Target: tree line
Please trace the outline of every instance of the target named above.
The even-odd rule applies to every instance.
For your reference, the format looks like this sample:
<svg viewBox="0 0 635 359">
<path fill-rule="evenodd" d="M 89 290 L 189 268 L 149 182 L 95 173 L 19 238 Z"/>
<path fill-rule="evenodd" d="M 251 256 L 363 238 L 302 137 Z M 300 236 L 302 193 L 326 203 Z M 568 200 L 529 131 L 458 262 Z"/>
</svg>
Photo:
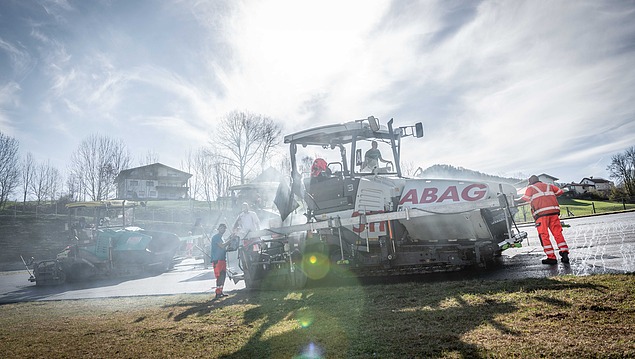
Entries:
<svg viewBox="0 0 635 359">
<path fill-rule="evenodd" d="M 88 135 L 71 155 L 65 178 L 60 170 L 51 165 L 49 160 L 37 162 L 30 152 L 20 156 L 18 140 L 0 132 L 0 209 L 4 208 L 9 198 L 20 198 L 24 204 L 29 199 L 35 200 L 38 205 L 43 201 L 54 201 L 65 196 L 68 201 L 89 200 L 97 201 L 113 198 L 116 194 L 115 178 L 121 171 L 132 167 L 132 155 L 123 140 L 96 134 Z M 180 169 L 194 175 L 189 185 L 191 198 L 204 200 L 210 203 L 217 198 L 229 195 L 229 188 L 236 184 L 244 184 L 269 165 L 287 174 L 290 166 L 287 156 L 282 156 L 277 163 L 273 160 L 276 147 L 281 143 L 281 125 L 265 115 L 234 111 L 225 115 L 216 127 L 207 145 L 185 153 Z M 635 145 L 621 153 L 613 155 L 607 169 L 617 185 L 615 198 L 635 198 Z M 159 162 L 159 154 L 150 150 L 139 161 L 139 166 Z M 312 158 L 301 158 L 301 165 L 309 168 Z"/>
<path fill-rule="evenodd" d="M 38 205 L 43 201 L 54 201 L 65 196 L 68 201 L 89 200 L 96 201 L 114 198 L 116 194 L 116 178 L 121 171 L 132 167 L 133 157 L 123 140 L 97 134 L 90 135 L 81 142 L 70 157 L 65 180 L 60 170 L 51 165 L 49 160 L 37 162 L 30 151 L 21 157 L 18 140 L 0 132 L 0 209 L 4 208 L 9 199 L 19 197 L 25 205 L 28 199 L 34 199 Z M 267 116 L 245 112 L 234 111 L 224 116 L 206 145 L 194 150 L 189 150 L 181 164 L 181 170 L 193 174 L 193 179 L 190 185 L 190 197 L 203 199 L 210 202 L 221 196 L 227 196 L 230 186 L 237 184 L 243 184 L 256 175 L 269 164 L 282 170 L 289 165 L 284 160 L 277 164 L 272 161 L 274 149 L 281 143 L 282 126 Z M 140 166 L 159 162 L 159 154 L 150 150 L 139 161 Z"/>
</svg>

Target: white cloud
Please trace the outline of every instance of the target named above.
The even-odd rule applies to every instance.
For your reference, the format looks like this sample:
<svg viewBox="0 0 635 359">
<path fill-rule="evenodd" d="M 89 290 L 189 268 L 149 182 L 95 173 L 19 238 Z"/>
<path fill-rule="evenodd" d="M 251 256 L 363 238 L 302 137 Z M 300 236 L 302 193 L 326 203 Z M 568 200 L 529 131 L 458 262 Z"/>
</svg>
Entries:
<svg viewBox="0 0 635 359">
<path fill-rule="evenodd" d="M 14 82 L 10 82 L 0 87 L 0 131 L 8 135 L 13 135 L 15 131 L 15 127 L 17 124 L 11 119 L 10 112 L 19 105 L 19 98 L 18 96 L 21 90 L 20 85 Z"/>
<path fill-rule="evenodd" d="M 426 151 L 439 162 L 457 164 L 476 169 L 495 172 L 498 168 L 510 173 L 526 170 L 537 172 L 541 168 L 567 164 L 575 157 L 578 163 L 586 158 L 592 163 L 595 159 L 591 155 L 606 155 L 606 151 L 615 151 L 617 143 L 629 142 L 606 138 L 615 145 L 596 144 L 595 137 L 634 114 L 633 105 L 626 105 L 625 98 L 631 99 L 635 76 L 628 63 L 633 63 L 633 51 L 627 52 L 623 55 L 607 54 L 624 40 L 625 33 L 621 30 L 611 31 L 616 25 L 615 13 L 597 14 L 593 4 L 577 2 L 557 2 L 548 8 L 541 2 L 484 2 L 479 8 L 478 15 L 459 32 L 434 51 L 430 61 L 439 82 L 457 84 L 457 95 L 463 98 L 450 127 L 444 127 L 437 137 L 427 138 Z M 589 23 L 586 19 L 591 19 L 595 30 L 588 29 Z M 591 142 L 595 150 L 587 151 Z M 598 49 L 604 50 L 605 54 L 597 54 Z M 618 24 L 625 21 L 624 16 Z"/>
<path fill-rule="evenodd" d="M 297 121 L 302 112 L 297 106 L 309 102 L 324 93 L 330 93 L 329 99 L 337 100 L 340 94 L 355 92 L 356 99 L 374 90 L 366 84 L 373 79 L 355 83 L 353 88 L 350 83 L 341 83 L 341 79 L 352 76 L 347 71 L 364 66 L 376 51 L 366 46 L 366 37 L 383 13 L 385 5 L 381 2 L 327 2 L 301 3 L 293 1 L 249 2 L 237 12 L 228 34 L 232 41 L 235 65 L 224 77 L 228 95 L 225 101 L 227 109 L 248 107 L 253 111 Z M 333 10 L 337 3 L 337 11 Z M 299 120 L 307 120 L 305 116 Z"/>
<path fill-rule="evenodd" d="M 417 1 L 387 3 L 382 1 L 330 1 L 299 2 L 290 0 L 195 2 L 177 0 L 157 6 L 153 2 L 129 4 L 101 2 L 72 8 L 67 1 L 45 2 L 50 18 L 28 20 L 29 32 L 19 47 L 0 34 L 0 51 L 13 57 L 14 70 L 7 84 L 0 93 L 0 127 L 20 123 L 6 111 L 9 105 L 19 109 L 20 120 L 32 126 L 39 116 L 47 119 L 33 127 L 50 129 L 70 142 L 97 131 L 122 136 L 142 152 L 151 147 L 164 158 L 167 151 L 176 158 L 176 148 L 204 146 L 218 119 L 234 109 L 260 113 L 285 122 L 285 133 L 313 126 L 376 116 L 384 123 L 394 116 L 398 126 L 424 121 L 427 136 L 408 145 L 403 157 L 418 166 L 444 163 L 497 174 L 548 172 L 567 181 L 603 173 L 611 155 L 633 145 L 635 105 L 635 46 L 631 43 L 635 33 L 635 7 L 631 2 L 559 1 L 493 1 L 473 2 Z M 15 73 L 32 82 L 20 82 Z M 169 136 L 176 144 L 164 144 Z"/>
</svg>

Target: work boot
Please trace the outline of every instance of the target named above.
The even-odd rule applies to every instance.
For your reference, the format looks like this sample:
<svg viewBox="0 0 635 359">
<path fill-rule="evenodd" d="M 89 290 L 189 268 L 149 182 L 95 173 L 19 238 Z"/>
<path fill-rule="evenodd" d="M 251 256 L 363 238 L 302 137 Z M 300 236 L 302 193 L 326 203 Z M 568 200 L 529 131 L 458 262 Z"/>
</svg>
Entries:
<svg viewBox="0 0 635 359">
<path fill-rule="evenodd" d="M 570 262 L 568 254 L 570 254 L 567 252 L 560 252 L 561 257 L 561 261 L 562 263 L 569 264 Z"/>
<path fill-rule="evenodd" d="M 551 265 L 556 265 L 558 263 L 556 258 L 547 258 L 542 260 L 542 264 Z"/>
</svg>

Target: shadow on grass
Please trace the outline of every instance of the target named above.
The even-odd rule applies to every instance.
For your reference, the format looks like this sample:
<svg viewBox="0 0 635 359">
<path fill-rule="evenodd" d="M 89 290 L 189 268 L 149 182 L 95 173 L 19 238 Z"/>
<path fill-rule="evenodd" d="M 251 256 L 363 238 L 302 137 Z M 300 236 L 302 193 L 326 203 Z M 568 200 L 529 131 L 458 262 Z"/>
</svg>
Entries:
<svg viewBox="0 0 635 359">
<path fill-rule="evenodd" d="M 164 308 L 185 308 L 185 310 L 175 315 L 174 311 L 170 312 L 168 317 L 178 322 L 192 316 L 201 317 L 210 314 L 215 309 L 230 304 L 245 304 L 246 300 L 240 298 L 242 293 L 238 294 L 233 294 L 228 297 L 219 299 L 212 299 L 213 294 L 210 294 L 210 300 L 206 301 L 199 301 L 183 302 L 164 306 Z"/>
<path fill-rule="evenodd" d="M 220 306 L 248 304 L 249 308 L 243 311 L 242 330 L 247 339 L 239 349 L 223 358 L 270 357 L 431 357 L 453 356 L 477 358 L 486 356 L 484 349 L 463 340 L 464 335 L 478 328 L 487 328 L 494 341 L 497 335 L 521 336 L 518 331 L 497 319 L 518 312 L 520 304 L 509 298 L 520 293 L 538 305 L 563 308 L 572 307 L 575 303 L 550 298 L 548 292 L 576 289 L 585 289 L 604 292 L 606 287 L 596 285 L 555 280 L 546 278 L 511 281 L 490 281 L 476 280 L 423 282 L 419 280 L 401 280 L 397 283 L 346 283 L 342 286 L 328 285 L 294 291 L 240 292 L 218 301 L 184 303 L 177 305 L 186 309 L 173 317 L 176 322 L 191 316 L 204 316 Z"/>
</svg>

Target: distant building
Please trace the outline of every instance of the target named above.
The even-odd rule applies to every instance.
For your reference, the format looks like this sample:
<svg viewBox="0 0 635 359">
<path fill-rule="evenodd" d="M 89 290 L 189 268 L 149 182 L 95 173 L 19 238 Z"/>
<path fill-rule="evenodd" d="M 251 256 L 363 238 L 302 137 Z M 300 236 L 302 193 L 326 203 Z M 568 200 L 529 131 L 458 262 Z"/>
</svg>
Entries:
<svg viewBox="0 0 635 359">
<path fill-rule="evenodd" d="M 559 180 L 558 179 L 558 178 L 552 176 L 544 173 L 537 175 L 537 176 L 541 182 L 555 185 L 555 181 Z"/>
<path fill-rule="evenodd" d="M 601 178 L 595 178 L 592 176 L 587 178 L 583 178 L 579 183 L 571 183 L 564 186 L 569 189 L 569 191 L 574 193 L 580 195 L 587 193 L 595 192 L 599 192 L 603 194 L 608 195 L 611 190 L 614 186 L 614 182 Z"/>
<path fill-rule="evenodd" d="M 584 193 L 588 191 L 588 187 L 589 186 L 578 183 L 572 182 L 571 183 L 567 183 L 563 188 L 564 190 L 564 188 L 568 189 L 568 193 L 571 194 L 580 194 Z"/>
<path fill-rule="evenodd" d="M 142 200 L 147 199 L 168 200 L 182 199 L 187 197 L 188 193 L 187 181 L 192 175 L 174 168 L 158 163 L 148 165 L 129 169 L 121 171 L 115 179 L 117 186 L 117 199 L 127 199 Z"/>
<path fill-rule="evenodd" d="M 600 192 L 609 192 L 614 186 L 613 182 L 602 178 L 595 178 L 592 176 L 588 178 L 584 178 L 580 183 L 589 187 L 589 189 L 593 189 Z"/>
</svg>

